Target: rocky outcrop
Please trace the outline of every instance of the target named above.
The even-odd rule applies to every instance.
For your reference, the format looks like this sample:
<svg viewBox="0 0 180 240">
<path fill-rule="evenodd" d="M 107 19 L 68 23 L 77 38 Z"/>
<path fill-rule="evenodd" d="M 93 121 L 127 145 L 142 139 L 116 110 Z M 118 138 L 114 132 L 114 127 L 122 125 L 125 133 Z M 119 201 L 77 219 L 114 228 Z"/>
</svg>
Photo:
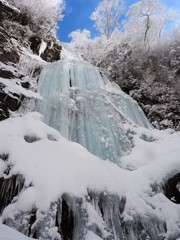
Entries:
<svg viewBox="0 0 180 240">
<path fill-rule="evenodd" d="M 16 64 L 18 64 L 20 60 L 20 49 L 18 45 L 13 40 L 3 28 L 1 26 L 0 31 L 0 63 L 1 61 L 0 68 L 0 120 L 3 120 L 9 117 L 11 112 L 17 111 L 19 109 L 21 101 L 25 98 L 24 97 L 23 95 L 12 92 L 7 93 L 7 87 L 5 83 L 7 80 L 7 84 L 11 83 L 16 85 L 16 81 L 14 79 L 18 78 L 23 77 L 21 74 L 21 76 L 17 73 L 16 68 Z"/>
<path fill-rule="evenodd" d="M 62 48 L 59 43 L 58 43 L 56 39 L 52 38 L 53 39 L 46 40 L 47 47 L 46 47 L 45 51 L 41 54 L 41 58 L 46 61 L 48 62 L 52 62 L 60 60 L 60 57 Z M 39 55 L 39 49 L 42 41 L 40 37 L 36 36 L 32 36 L 29 38 L 30 46 L 30 47 L 33 53 Z"/>
<path fill-rule="evenodd" d="M 53 41 L 48 41 L 46 50 L 44 52 L 41 56 L 42 59 L 48 62 L 52 62 L 60 60 L 60 55 L 62 48 L 55 40 L 53 44 Z"/>
<path fill-rule="evenodd" d="M 5 19 L 10 19 L 17 20 L 19 18 L 20 12 L 19 10 L 12 6 L 13 5 L 8 4 L 8 2 L 4 1 L 1 0 L 0 3 L 0 22 L 1 22 Z"/>
<path fill-rule="evenodd" d="M 42 61 L 33 55 L 39 55 L 39 50 L 42 40 L 37 34 L 36 32 L 32 32 L 29 27 L 29 19 L 27 14 L 21 12 L 17 9 L 9 4 L 4 0 L 0 0 L 0 120 L 3 120 L 9 117 L 12 113 L 17 111 L 21 105 L 22 101 L 32 95 L 25 91 L 28 90 L 35 90 L 35 85 L 37 85 L 38 78 L 43 64 L 43 61 Z M 61 47 L 59 43 L 56 39 L 52 38 L 51 39 L 43 39 L 47 44 L 45 51 L 41 54 L 41 58 L 45 61 L 48 62 L 58 61 L 60 59 Z"/>
<path fill-rule="evenodd" d="M 18 48 L 12 43 L 11 38 L 5 30 L 1 27 L 0 30 L 0 63 L 1 61 L 0 70 L 0 79 L 5 79 L 3 80 L 9 79 L 13 79 L 16 77 L 15 74 L 13 64 L 17 64 L 18 63 L 20 59 L 20 55 L 18 52 Z M 1 81 L 0 84 L 0 120 L 3 120 L 9 117 L 10 113 L 10 111 L 14 111 L 18 110 L 21 101 L 23 97 L 15 94 L 8 95 L 5 91 L 5 86 Z M 7 65 L 11 66 L 10 68 L 6 67 Z M 2 5 L 1 1 L 0 3 L 0 7 Z M 1 10 L 1 14 L 2 16 L 2 12 Z"/>
<path fill-rule="evenodd" d="M 13 112 L 17 111 L 19 109 L 21 101 L 25 98 L 24 97 L 23 95 L 22 97 L 17 94 L 13 94 L 9 95 L 5 93 L 3 89 L 4 87 L 4 85 L 2 84 L 0 84 L 0 120 L 3 120 L 10 117 L 10 113 Z"/>
<path fill-rule="evenodd" d="M 1 27 L 0 28 L 0 62 L 5 63 L 3 64 L 14 63 L 18 63 L 20 59 L 20 55 L 19 55 L 17 47 L 12 42 L 11 36 Z M 0 10 L 1 12 L 1 8 Z M 2 69 L 1 70 L 2 72 Z"/>
<path fill-rule="evenodd" d="M 164 191 L 167 198 L 171 200 L 173 202 L 177 204 L 180 204 L 180 173 L 178 173 L 178 174 L 169 179 L 166 183 L 164 187 Z"/>
</svg>

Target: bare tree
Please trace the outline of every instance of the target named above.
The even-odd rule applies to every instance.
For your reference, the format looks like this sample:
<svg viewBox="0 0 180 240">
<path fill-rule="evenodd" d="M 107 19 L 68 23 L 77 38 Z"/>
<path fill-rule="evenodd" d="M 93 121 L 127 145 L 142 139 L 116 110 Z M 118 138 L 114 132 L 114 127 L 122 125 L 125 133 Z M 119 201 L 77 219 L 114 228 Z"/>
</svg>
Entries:
<svg viewBox="0 0 180 240">
<path fill-rule="evenodd" d="M 167 20 L 170 19 L 170 15 L 167 9 L 164 5 L 157 0 L 143 0 L 141 1 L 136 3 L 130 6 L 127 16 L 129 17 L 129 27 L 129 31 L 133 31 L 132 30 L 131 26 L 134 24 L 131 23 L 135 23 L 136 27 L 140 28 L 138 30 L 144 42 L 150 44 L 150 40 L 154 41 L 154 39 L 158 37 L 160 38 L 164 29 Z"/>
<path fill-rule="evenodd" d="M 95 26 L 101 35 L 104 35 L 109 39 L 112 33 L 118 26 L 120 17 L 123 11 L 124 7 L 123 0 L 113 0 L 115 1 L 109 0 L 104 0 L 100 2 L 95 10 L 92 14 L 90 18 L 95 21 Z"/>
<path fill-rule="evenodd" d="M 8 0 L 8 2 L 16 7 L 24 14 L 26 14 L 29 19 L 29 25 L 31 28 L 31 30 L 35 30 L 34 29 L 38 31 L 39 35 L 49 35 L 54 34 L 55 29 L 56 29 L 56 22 L 62 18 L 63 1 L 61 0 L 55 0 L 51 1 L 47 0 L 17 0 L 19 1 L 12 0 Z"/>
</svg>

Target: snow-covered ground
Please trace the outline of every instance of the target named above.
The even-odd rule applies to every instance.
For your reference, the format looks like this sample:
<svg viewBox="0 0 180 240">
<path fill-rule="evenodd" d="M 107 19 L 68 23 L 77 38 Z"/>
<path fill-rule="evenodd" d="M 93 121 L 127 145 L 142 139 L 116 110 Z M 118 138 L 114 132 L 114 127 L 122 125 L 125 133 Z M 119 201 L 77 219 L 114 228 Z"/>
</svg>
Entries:
<svg viewBox="0 0 180 240">
<path fill-rule="evenodd" d="M 102 77 L 96 69 L 93 74 L 88 72 L 93 69 L 89 64 L 83 76 L 84 63 L 76 68 L 73 54 L 64 51 L 63 61 L 70 61 L 69 65 L 65 62 L 61 64 L 65 69 L 65 76 L 68 82 L 58 82 L 58 76 L 54 73 L 63 74 L 55 63 L 46 68 L 42 76 L 48 83 L 46 91 L 54 97 L 53 87 L 59 93 L 56 86 L 66 90 L 59 95 L 55 106 L 51 103 L 48 110 L 49 99 L 43 96 L 48 101 L 44 103 L 45 113 L 50 114 L 52 120 L 51 108 L 55 108 L 55 114 L 59 110 L 63 120 L 55 119 L 57 123 L 69 129 L 68 119 L 62 116 L 63 110 L 69 117 L 69 112 L 67 106 L 62 109 L 64 102 L 60 102 L 60 107 L 56 109 L 59 99 L 67 93 L 66 98 L 70 98 L 69 89 L 69 77 L 82 91 L 87 87 L 83 81 L 85 78 L 87 86 L 92 78 L 87 76 L 97 77 L 100 84 L 96 92 L 97 82 L 95 78 L 90 90 L 99 96 L 102 92 L 101 104 L 97 112 L 103 110 L 104 114 L 98 118 L 98 131 L 107 115 L 110 120 L 104 121 L 113 123 L 112 132 L 108 131 L 108 136 L 104 130 L 103 143 L 107 143 L 113 133 L 116 138 L 119 128 L 123 130 L 120 135 L 130 138 L 134 147 L 130 147 L 131 153 L 118 159 L 117 164 L 109 160 L 104 160 L 94 155 L 78 143 L 66 140 L 56 129 L 50 127 L 43 122 L 44 116 L 37 112 L 31 112 L 21 117 L 12 117 L 0 123 L 0 178 L 8 179 L 15 175 L 21 175 L 25 180 L 24 186 L 17 197 L 5 208 L 2 214 L 2 221 L 11 220 L 16 228 L 17 217 L 36 209 L 36 224 L 41 221 L 42 215 L 48 213 L 52 203 L 56 203 L 64 194 L 81 199 L 87 212 L 89 225 L 96 224 L 102 231 L 102 235 L 107 236 L 107 231 L 105 227 L 105 221 L 91 202 L 86 201 L 89 192 L 107 194 L 127 199 L 122 216 L 124 222 L 128 222 L 138 218 L 157 219 L 161 222 L 166 224 L 167 231 L 165 237 L 170 240 L 180 236 L 180 206 L 167 199 L 161 189 L 169 178 L 180 172 L 180 132 L 175 132 L 171 130 L 161 131 L 153 129 L 135 102 L 128 97 L 117 88 L 109 83 L 107 79 Z M 10 240 L 15 238 L 21 240 L 21 236 L 0 224 L 0 239 Z M 88 94 L 91 104 L 81 108 L 80 115 L 91 117 L 95 104 L 99 106 L 91 95 Z M 56 226 L 52 225 L 48 231 L 49 236 L 56 236 L 48 239 L 60 239 Z M 86 240 L 97 240 L 102 239 L 89 229 L 86 233 Z M 12 87 L 10 81 L 6 81 L 6 87 L 12 91 L 17 92 L 20 86 Z M 28 97 L 38 97 L 30 92 L 22 94 Z M 91 128 L 89 132 L 93 131 L 95 125 L 92 120 Z M 80 73 L 83 79 L 75 78 Z M 92 108 L 89 115 L 87 113 L 89 106 Z M 47 75 L 52 71 L 54 77 Z M 103 129 L 107 130 L 109 123 Z M 72 71 L 71 64 L 75 70 L 77 71 Z M 110 150 L 110 145 L 105 146 Z M 25 217 L 22 222 L 27 222 Z M 102 86 L 102 80 L 106 83 Z M 3 159 L 4 154 L 8 157 Z M 131 143 L 127 141 L 128 147 Z M 53 82 L 48 82 L 50 78 Z M 44 84 L 42 80 L 42 89 Z M 28 239 L 22 237 L 22 240 Z"/>
<path fill-rule="evenodd" d="M 1 224 L 0 225 L 0 239 L 3 240 L 32 240 L 32 238 L 29 238 L 20 233 L 5 225 Z"/>
<path fill-rule="evenodd" d="M 35 238 L 31 238 L 27 237 L 13 229 L 5 225 L 1 224 L 0 225 L 0 239 L 3 240 L 32 240 Z M 102 239 L 93 233 L 94 232 L 89 231 L 86 236 L 86 239 L 84 240 L 100 240 Z"/>
<path fill-rule="evenodd" d="M 180 133 L 162 132 L 155 130 L 151 130 L 152 136 L 158 140 L 151 142 L 147 142 L 139 138 L 143 131 L 142 127 L 137 129 L 136 144 L 131 154 L 122 158 L 122 163 L 123 167 L 131 167 L 132 171 L 124 169 L 108 161 L 104 161 L 93 155 L 80 145 L 69 141 L 62 137 L 59 133 L 42 122 L 40 114 L 33 112 L 19 118 L 11 118 L 0 123 L 0 139 L 1 145 L 0 154 L 9 154 L 9 158 L 7 162 L 0 160 L 0 177 L 8 178 L 13 175 L 20 174 L 24 176 L 26 181 L 25 184 L 27 188 L 22 191 L 16 202 L 8 206 L 3 212 L 2 219 L 10 218 L 19 211 L 25 212 L 30 210 L 34 207 L 47 212 L 51 202 L 56 201 L 63 193 L 67 193 L 77 197 L 85 197 L 88 189 L 95 192 L 106 192 L 119 195 L 121 197 L 126 195 L 126 206 L 124 214 L 125 220 L 135 215 L 142 215 L 152 214 L 165 221 L 167 225 L 168 235 L 173 232 L 177 223 L 177 230 L 180 219 L 180 207 L 170 201 L 161 193 L 153 193 L 151 185 L 156 184 L 163 185 L 164 181 L 171 176 L 180 171 L 180 150 L 179 145 L 180 137 Z M 4 172 L 8 166 L 12 167 L 7 177 Z M 32 143 L 26 141 L 27 137 L 35 139 Z M 146 133 L 146 128 L 143 133 Z"/>
</svg>

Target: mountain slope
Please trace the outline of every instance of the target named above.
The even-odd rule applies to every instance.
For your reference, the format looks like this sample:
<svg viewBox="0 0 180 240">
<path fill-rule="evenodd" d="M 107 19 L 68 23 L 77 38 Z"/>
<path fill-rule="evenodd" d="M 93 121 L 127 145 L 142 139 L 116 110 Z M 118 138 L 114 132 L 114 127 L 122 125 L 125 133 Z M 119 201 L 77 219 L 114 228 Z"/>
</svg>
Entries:
<svg viewBox="0 0 180 240">
<path fill-rule="evenodd" d="M 52 50 L 49 45 L 42 56 L 38 56 L 43 42 L 37 36 L 32 38 L 30 47 L 16 38 L 13 32 L 9 37 L 5 28 L 1 27 L 1 76 L 0 80 L 1 88 L 1 106 L 2 112 L 0 126 L 0 211 L 2 223 L 9 226 L 34 239 L 55 240 L 65 239 L 80 240 L 95 240 L 146 239 L 159 240 L 163 239 L 176 240 L 180 237 L 179 179 L 180 165 L 179 159 L 180 153 L 179 147 L 180 133 L 172 130 L 161 131 L 153 129 L 142 111 L 135 101 L 124 93 L 116 84 L 110 83 L 108 79 L 95 68 L 86 62 L 67 45 L 60 46 L 57 42 Z M 10 231 L 4 225 L 0 225 L 0 238 L 6 238 L 22 238 Z M 9 12 L 15 11 L 13 7 L 7 6 Z M 11 105 L 15 100 L 15 107 Z M 54 63 L 49 62 L 60 59 Z"/>
</svg>

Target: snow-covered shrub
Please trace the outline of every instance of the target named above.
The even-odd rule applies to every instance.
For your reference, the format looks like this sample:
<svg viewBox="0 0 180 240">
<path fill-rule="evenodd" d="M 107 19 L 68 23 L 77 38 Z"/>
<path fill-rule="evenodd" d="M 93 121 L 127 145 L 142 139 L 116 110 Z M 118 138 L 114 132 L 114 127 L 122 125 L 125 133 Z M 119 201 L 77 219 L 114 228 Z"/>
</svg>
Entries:
<svg viewBox="0 0 180 240">
<path fill-rule="evenodd" d="M 124 1 L 122 0 L 113 0 L 115 1 L 109 0 L 102 0 L 97 6 L 96 8 L 90 16 L 91 20 L 95 21 L 95 25 L 94 25 L 100 34 L 101 35 L 105 36 L 108 40 L 110 38 L 113 33 L 115 29 L 119 27 L 119 21 L 124 9 Z"/>
<path fill-rule="evenodd" d="M 19 1 L 13 0 L 8 0 L 9 3 L 16 7 L 21 11 L 21 15 L 20 17 L 23 25 L 29 25 L 30 29 L 41 37 L 43 38 L 47 38 L 49 36 L 54 36 L 57 21 L 59 21 L 62 17 L 61 12 L 62 14 L 63 5 L 62 0 L 53 1 L 43 0 L 37 0 L 39 1 L 33 0 L 17 0 Z"/>
<path fill-rule="evenodd" d="M 16 38 L 17 38 L 22 41 L 23 39 L 23 41 L 27 41 L 32 34 L 33 34 L 29 27 L 30 26 L 23 26 L 17 22 L 9 21 L 10 20 L 5 20 L 4 19 L 3 24 L 4 29 L 6 29 L 9 35 L 14 36 Z"/>
</svg>

